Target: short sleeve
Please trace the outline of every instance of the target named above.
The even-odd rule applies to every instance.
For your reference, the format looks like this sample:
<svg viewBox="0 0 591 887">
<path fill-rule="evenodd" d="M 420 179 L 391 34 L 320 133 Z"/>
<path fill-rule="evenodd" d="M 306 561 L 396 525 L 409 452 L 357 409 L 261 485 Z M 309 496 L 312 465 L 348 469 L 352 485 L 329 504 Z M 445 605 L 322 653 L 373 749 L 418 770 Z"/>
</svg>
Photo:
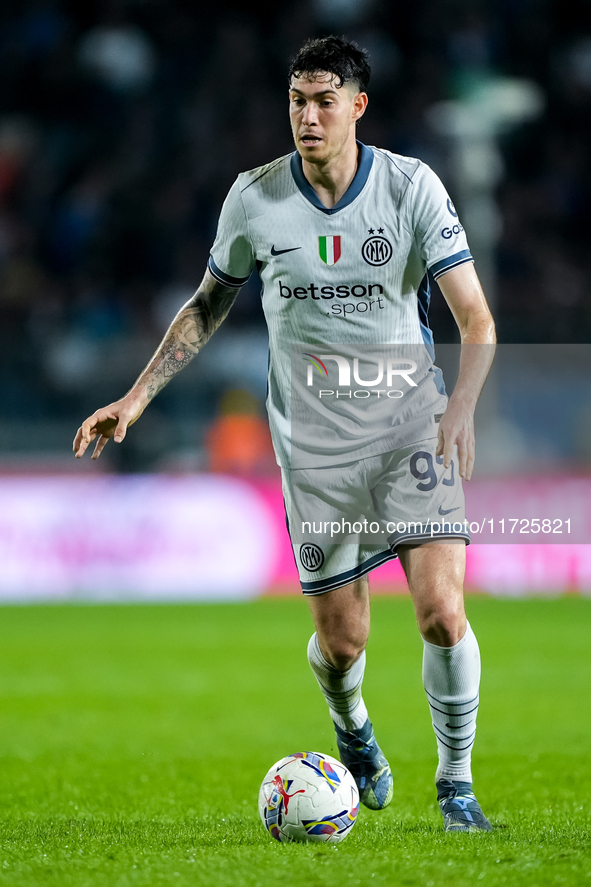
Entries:
<svg viewBox="0 0 591 887">
<path fill-rule="evenodd" d="M 412 203 L 411 212 L 411 223 L 414 233 L 417 250 L 435 279 L 458 265 L 473 261 L 468 245 L 464 229 L 461 224 L 454 206 L 438 176 L 425 163 L 420 163 L 413 179 L 413 186 L 409 189 Z"/>
<path fill-rule="evenodd" d="M 255 258 L 248 232 L 248 222 L 241 197 L 239 184 L 237 180 L 230 190 L 223 205 L 219 219 L 217 232 L 208 263 L 209 270 L 216 279 L 225 285 L 239 287 L 246 283 L 255 265 Z"/>
</svg>

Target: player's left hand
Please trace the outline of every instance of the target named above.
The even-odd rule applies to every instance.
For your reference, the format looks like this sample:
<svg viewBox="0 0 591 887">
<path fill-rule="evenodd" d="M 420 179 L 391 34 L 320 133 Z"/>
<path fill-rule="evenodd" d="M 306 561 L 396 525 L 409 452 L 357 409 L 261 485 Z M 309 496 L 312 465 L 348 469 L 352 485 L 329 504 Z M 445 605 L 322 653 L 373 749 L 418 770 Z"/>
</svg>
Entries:
<svg viewBox="0 0 591 887">
<path fill-rule="evenodd" d="M 473 411 L 465 406 L 459 401 L 455 400 L 451 397 L 448 406 L 439 423 L 438 440 L 436 455 L 443 456 L 443 463 L 446 470 L 450 466 L 454 448 L 457 444 L 459 462 L 458 469 L 460 476 L 466 480 L 470 480 L 473 470 L 475 458 L 475 443 Z"/>
</svg>

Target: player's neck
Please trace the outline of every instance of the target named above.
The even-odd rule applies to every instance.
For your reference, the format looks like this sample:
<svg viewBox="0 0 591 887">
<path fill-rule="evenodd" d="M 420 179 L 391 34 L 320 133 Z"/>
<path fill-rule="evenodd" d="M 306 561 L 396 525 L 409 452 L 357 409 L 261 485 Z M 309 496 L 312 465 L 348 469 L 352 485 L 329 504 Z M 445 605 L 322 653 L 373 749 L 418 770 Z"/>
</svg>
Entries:
<svg viewBox="0 0 591 887">
<path fill-rule="evenodd" d="M 347 145 L 345 150 L 338 157 L 329 159 L 324 165 L 310 163 L 303 159 L 302 168 L 306 178 L 325 207 L 329 209 L 336 205 L 346 192 L 355 177 L 359 163 L 359 149 L 357 143 L 353 141 L 352 145 Z"/>
</svg>

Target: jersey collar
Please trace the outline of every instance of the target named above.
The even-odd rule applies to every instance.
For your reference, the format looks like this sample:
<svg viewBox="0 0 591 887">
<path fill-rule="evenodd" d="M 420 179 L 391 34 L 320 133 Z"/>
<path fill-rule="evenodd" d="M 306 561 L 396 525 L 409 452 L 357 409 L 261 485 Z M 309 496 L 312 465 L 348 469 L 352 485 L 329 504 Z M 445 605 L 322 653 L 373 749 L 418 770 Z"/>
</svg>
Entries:
<svg viewBox="0 0 591 887">
<path fill-rule="evenodd" d="M 303 173 L 302 161 L 301 157 L 297 151 L 291 155 L 290 165 L 292 174 L 296 184 L 303 195 L 312 205 L 326 214 L 334 214 L 352 203 L 361 192 L 365 185 L 372 167 L 374 156 L 373 151 L 357 140 L 360 151 L 360 159 L 357 171 L 354 178 L 346 192 L 331 209 L 324 206 Z"/>
</svg>

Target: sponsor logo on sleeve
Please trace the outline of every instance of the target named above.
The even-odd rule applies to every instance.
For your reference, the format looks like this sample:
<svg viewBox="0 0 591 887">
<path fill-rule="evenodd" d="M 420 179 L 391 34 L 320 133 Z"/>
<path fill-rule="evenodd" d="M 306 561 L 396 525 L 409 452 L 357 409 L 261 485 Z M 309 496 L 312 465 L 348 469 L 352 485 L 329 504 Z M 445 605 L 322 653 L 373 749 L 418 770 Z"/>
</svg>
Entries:
<svg viewBox="0 0 591 887">
<path fill-rule="evenodd" d="M 458 214 L 453 203 L 452 202 L 450 198 L 448 198 L 447 201 L 447 208 L 449 212 L 454 218 L 458 218 Z"/>
<path fill-rule="evenodd" d="M 445 239 L 449 239 L 454 236 L 465 230 L 461 224 L 455 224 L 451 227 L 444 227 L 441 232 L 441 236 Z"/>
</svg>

